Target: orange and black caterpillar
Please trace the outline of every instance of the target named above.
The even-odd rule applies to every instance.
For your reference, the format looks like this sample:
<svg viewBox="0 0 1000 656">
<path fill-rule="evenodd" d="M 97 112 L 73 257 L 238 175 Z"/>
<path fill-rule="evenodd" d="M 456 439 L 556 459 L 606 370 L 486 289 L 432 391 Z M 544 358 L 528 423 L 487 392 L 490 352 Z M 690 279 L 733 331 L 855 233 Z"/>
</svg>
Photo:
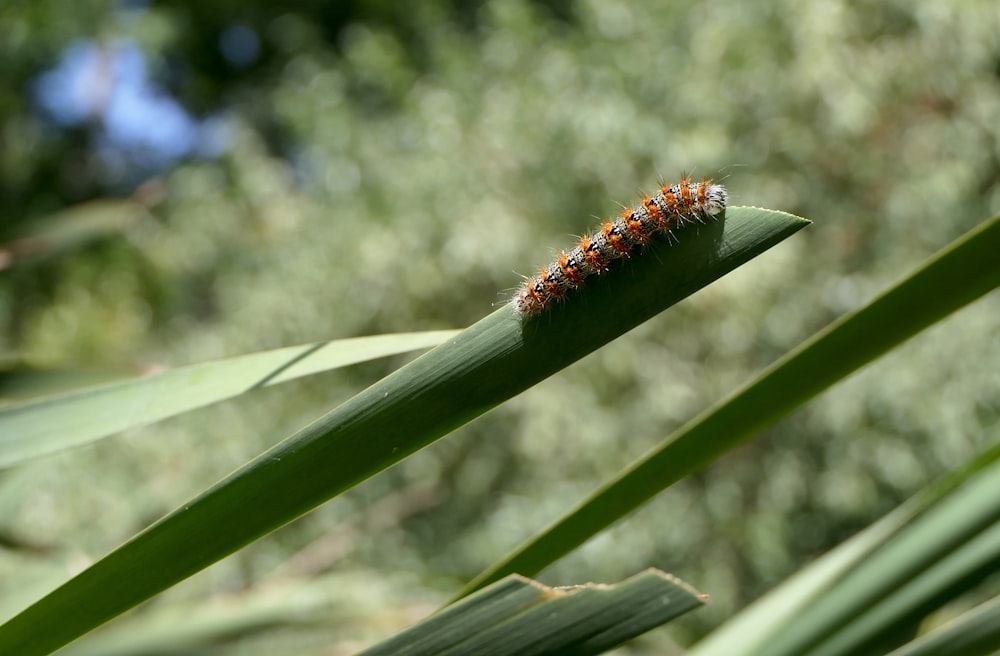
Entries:
<svg viewBox="0 0 1000 656">
<path fill-rule="evenodd" d="M 604 224 L 592 234 L 583 236 L 577 247 L 568 252 L 562 251 L 557 260 L 545 267 L 534 277 L 526 278 L 512 302 L 515 309 L 522 316 L 536 315 L 564 296 L 569 291 L 582 285 L 588 277 L 607 270 L 614 260 L 633 253 L 661 234 L 670 234 L 674 228 L 693 221 L 701 222 L 724 211 L 729 197 L 724 187 L 709 180 L 697 182 L 685 178 L 676 184 L 663 186 L 655 196 L 645 198 L 635 207 L 625 209 L 619 218 Z"/>
</svg>

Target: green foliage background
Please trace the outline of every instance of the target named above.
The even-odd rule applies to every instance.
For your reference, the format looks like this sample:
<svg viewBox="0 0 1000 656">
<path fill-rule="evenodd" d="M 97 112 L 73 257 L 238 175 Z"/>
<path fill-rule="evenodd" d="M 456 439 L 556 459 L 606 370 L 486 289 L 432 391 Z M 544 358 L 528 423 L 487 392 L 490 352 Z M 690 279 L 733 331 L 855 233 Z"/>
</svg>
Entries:
<svg viewBox="0 0 1000 656">
<path fill-rule="evenodd" d="M 456 434 L 168 593 L 158 604 L 251 595 L 295 572 L 334 572 L 351 607 L 339 639 L 366 642 L 385 635 L 449 596 L 462 582 L 552 519 L 674 428 L 835 317 L 861 304 L 943 245 L 1000 209 L 1000 11 L 993 2 L 780 2 L 755 7 L 731 0 L 678 6 L 652 2 L 422 2 L 402 10 L 389 3 L 305 3 L 295 10 L 263 3 L 157 3 L 129 12 L 112 2 L 81 5 L 44 1 L 0 7 L 0 230 L 13 239 L 67 206 L 133 192 L 128 172 L 102 167 L 88 151 L 88 132 L 58 133 L 31 113 L 25 88 L 74 38 L 134 38 L 181 99 L 196 111 L 224 111 L 231 122 L 231 149 L 218 161 L 188 161 L 147 182 L 144 193 L 163 199 L 110 235 L 54 255 L 15 262 L 0 274 L 0 346 L 17 365 L 72 367 L 101 376 L 337 337 L 464 326 L 477 319 L 558 247 L 658 182 L 688 172 L 724 179 L 734 203 L 783 209 L 816 220 L 816 225 L 677 307 Z M 712 595 L 711 606 L 679 623 L 678 639 L 691 640 L 800 566 L 996 440 L 1000 401 L 1000 300 L 994 294 L 846 382 L 701 476 L 685 481 L 545 574 L 548 583 L 620 579 L 651 564 L 674 573 Z M 297 427 L 399 364 L 396 359 L 274 388 L 4 473 L 0 479 L 0 611 L 5 617 Z M 261 58 L 247 70 L 229 68 L 216 52 L 219 30 L 236 21 L 253 26 L 262 41 Z M 331 544 L 328 529 L 356 526 L 356 540 Z"/>
</svg>

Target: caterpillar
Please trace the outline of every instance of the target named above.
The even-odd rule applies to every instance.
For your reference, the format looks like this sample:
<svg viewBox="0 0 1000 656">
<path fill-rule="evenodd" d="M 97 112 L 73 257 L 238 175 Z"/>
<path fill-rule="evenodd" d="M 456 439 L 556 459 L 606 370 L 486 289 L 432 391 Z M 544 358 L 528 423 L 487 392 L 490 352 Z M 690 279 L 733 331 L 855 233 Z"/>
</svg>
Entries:
<svg viewBox="0 0 1000 656">
<path fill-rule="evenodd" d="M 612 262 L 639 251 L 659 235 L 671 235 L 674 229 L 689 222 L 701 222 L 722 212 L 726 207 L 728 195 L 724 187 L 707 179 L 696 182 L 684 177 L 679 183 L 662 186 L 656 195 L 644 198 L 637 206 L 625 209 L 617 219 L 605 223 L 591 234 L 582 236 L 577 246 L 568 252 L 563 250 L 554 262 L 542 268 L 536 276 L 526 278 L 511 302 L 518 314 L 525 317 L 537 315 L 556 302 L 564 298 L 568 292 L 581 286 L 590 277 L 608 270 Z"/>
</svg>

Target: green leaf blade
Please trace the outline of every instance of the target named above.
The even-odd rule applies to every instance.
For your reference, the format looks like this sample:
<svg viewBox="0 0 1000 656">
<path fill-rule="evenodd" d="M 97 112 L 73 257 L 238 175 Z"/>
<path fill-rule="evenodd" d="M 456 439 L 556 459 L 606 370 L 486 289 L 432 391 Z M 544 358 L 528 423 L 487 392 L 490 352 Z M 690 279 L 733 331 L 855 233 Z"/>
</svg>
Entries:
<svg viewBox="0 0 1000 656">
<path fill-rule="evenodd" d="M 779 656 L 808 652 L 824 656 L 858 653 L 866 650 L 870 643 L 921 616 L 925 608 L 934 607 L 942 594 L 955 594 L 955 584 L 965 581 L 979 581 L 995 569 L 1000 559 L 1000 464 L 999 460 L 923 513 L 862 561 L 822 596 L 805 608 L 758 653 Z"/>
<path fill-rule="evenodd" d="M 1000 597 L 995 597 L 960 616 L 948 624 L 917 639 L 890 653 L 889 656 L 989 656 L 1000 650 Z"/>
<path fill-rule="evenodd" d="M 604 275 L 564 304 L 532 320 L 522 321 L 509 304 L 347 401 L 152 526 L 0 627 L 0 653 L 45 654 L 301 515 L 575 361 L 805 227 L 809 222 L 789 214 L 753 208 L 730 208 L 724 218 L 679 232 L 678 243 L 655 246 L 649 254 L 626 262 L 621 275 Z M 593 321 L 593 313 L 599 307 L 602 321 Z"/>
<path fill-rule="evenodd" d="M 877 522 L 794 575 L 697 644 L 690 656 L 775 656 L 806 653 L 827 655 L 883 652 L 895 645 L 899 635 L 908 635 L 926 613 L 977 586 L 996 569 L 1000 556 L 1000 447 L 995 446 L 963 468 L 946 476 Z M 986 632 L 979 644 L 996 639 L 997 632 Z"/>
<path fill-rule="evenodd" d="M 358 656 L 430 656 L 444 653 L 454 656 L 489 654 L 496 656 L 525 656 L 548 654 L 599 654 L 705 604 L 705 596 L 678 579 L 652 568 L 615 585 L 588 584 L 568 587 L 550 588 L 515 575 L 506 578 L 384 642 L 363 652 Z"/>
<path fill-rule="evenodd" d="M 455 335 L 459 331 L 432 331 L 428 332 L 355 338 L 288 347 L 183 367 L 148 376 L 115 382 L 0 408 L 0 469 L 68 448 L 84 445 L 120 431 L 147 425 L 178 414 L 237 396 L 248 391 L 339 367 L 434 346 Z"/>
</svg>

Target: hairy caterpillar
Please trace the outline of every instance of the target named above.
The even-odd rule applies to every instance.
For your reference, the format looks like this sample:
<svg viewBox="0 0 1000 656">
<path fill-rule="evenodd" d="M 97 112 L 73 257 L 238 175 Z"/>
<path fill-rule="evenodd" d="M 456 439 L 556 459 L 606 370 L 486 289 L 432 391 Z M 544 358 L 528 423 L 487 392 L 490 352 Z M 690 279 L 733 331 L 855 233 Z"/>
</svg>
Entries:
<svg viewBox="0 0 1000 656">
<path fill-rule="evenodd" d="M 670 235 L 674 229 L 686 223 L 703 221 L 722 212 L 726 207 L 728 196 L 724 187 L 707 179 L 696 183 L 686 177 L 676 184 L 663 186 L 655 196 L 645 198 L 637 206 L 625 209 L 617 219 L 605 223 L 593 233 L 582 237 L 576 248 L 561 252 L 556 261 L 543 268 L 537 275 L 526 279 L 511 302 L 521 316 L 532 316 L 538 314 L 563 297 L 571 290 L 580 287 L 589 277 L 607 270 L 614 260 L 633 254 L 659 235 Z"/>
</svg>

